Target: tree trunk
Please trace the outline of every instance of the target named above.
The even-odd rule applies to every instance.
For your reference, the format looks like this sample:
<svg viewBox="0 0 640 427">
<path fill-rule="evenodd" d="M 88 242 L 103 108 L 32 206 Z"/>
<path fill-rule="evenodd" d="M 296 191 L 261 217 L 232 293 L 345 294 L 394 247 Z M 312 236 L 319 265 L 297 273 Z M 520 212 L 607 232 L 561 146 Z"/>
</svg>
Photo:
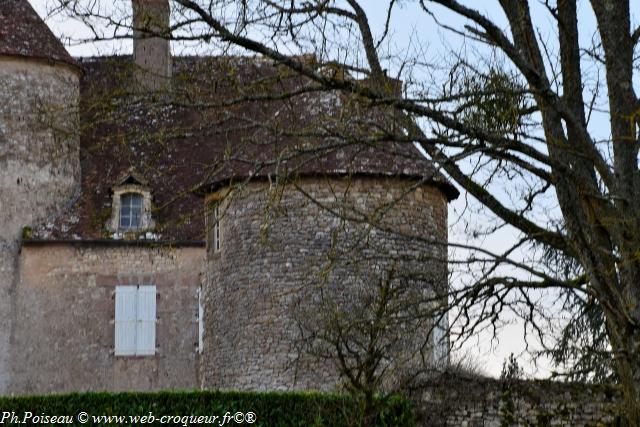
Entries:
<svg viewBox="0 0 640 427">
<path fill-rule="evenodd" d="M 627 426 L 634 427 L 640 427 L 640 355 L 637 350 L 640 343 L 640 335 L 637 328 L 628 321 L 621 325 L 617 320 L 624 316 L 623 312 L 613 313 L 610 309 L 606 309 L 605 313 L 607 320 L 607 329 L 614 356 L 616 373 L 618 375 L 623 395 L 622 409 L 627 421 Z"/>
<path fill-rule="evenodd" d="M 374 394 L 373 390 L 368 389 L 364 393 L 362 400 L 362 415 L 363 413 L 362 426 L 365 427 L 371 427 L 375 425 L 376 418 L 377 414 L 377 410 L 375 404 Z"/>
</svg>

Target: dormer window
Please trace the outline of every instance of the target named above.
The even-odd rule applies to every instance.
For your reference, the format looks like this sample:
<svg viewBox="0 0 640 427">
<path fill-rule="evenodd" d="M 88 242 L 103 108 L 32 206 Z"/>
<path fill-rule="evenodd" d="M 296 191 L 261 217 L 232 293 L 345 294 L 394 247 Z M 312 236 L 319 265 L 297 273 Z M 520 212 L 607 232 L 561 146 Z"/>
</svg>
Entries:
<svg viewBox="0 0 640 427">
<path fill-rule="evenodd" d="M 143 198 L 142 194 L 132 193 L 128 193 L 121 196 L 119 226 L 119 228 L 125 230 L 135 230 L 140 229 L 142 225 L 143 203 Z"/>
<path fill-rule="evenodd" d="M 111 218 L 107 224 L 107 229 L 119 238 L 138 238 L 139 233 L 152 231 L 155 225 L 152 216 L 151 189 L 141 176 L 130 170 L 129 173 L 120 179 L 112 189 L 112 213 Z"/>
</svg>

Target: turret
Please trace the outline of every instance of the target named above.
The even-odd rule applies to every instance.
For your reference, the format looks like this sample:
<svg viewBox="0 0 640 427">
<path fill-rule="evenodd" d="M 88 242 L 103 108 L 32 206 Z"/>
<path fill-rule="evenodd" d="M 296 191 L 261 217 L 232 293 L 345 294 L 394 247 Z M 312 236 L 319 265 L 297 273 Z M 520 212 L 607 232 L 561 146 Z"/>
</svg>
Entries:
<svg viewBox="0 0 640 427">
<path fill-rule="evenodd" d="M 0 5 L 0 102 L 0 394 L 10 391 L 10 366 L 13 296 L 18 280 L 18 255 L 23 233 L 32 225 L 57 215 L 69 204 L 79 184 L 79 139 L 76 127 L 76 118 L 79 95 L 79 81 L 82 71 L 26 0 L 1 0 Z"/>
<path fill-rule="evenodd" d="M 346 332 L 346 340 L 355 341 L 362 319 L 371 317 L 363 311 L 371 306 L 366 303 L 382 296 L 378 288 L 388 280 L 394 290 L 394 303 L 409 307 L 417 301 L 435 300 L 447 287 L 446 246 L 430 244 L 447 240 L 447 195 L 434 185 L 418 185 L 401 177 L 368 176 L 320 178 L 310 176 L 297 179 L 294 185 L 276 189 L 266 181 L 254 181 L 237 188 L 223 187 L 206 197 L 210 208 L 208 248 L 208 279 L 204 288 L 204 346 L 200 361 L 201 385 L 206 388 L 301 390 L 334 390 L 339 384 L 335 348 L 329 346 L 330 338 Z M 386 355 L 394 362 L 388 369 L 398 381 L 423 368 L 419 353 L 432 367 L 446 364 L 449 344 L 438 330 L 431 338 L 427 335 L 433 324 L 430 319 L 417 317 L 399 323 L 407 330 L 392 338 L 398 346 Z M 386 232 L 349 219 L 352 212 L 365 213 L 367 218 L 387 207 L 391 200 L 395 202 L 381 220 Z M 278 192 L 278 205 L 285 214 L 269 211 L 271 192 Z M 388 323 L 410 312 L 388 312 L 381 317 Z"/>
</svg>

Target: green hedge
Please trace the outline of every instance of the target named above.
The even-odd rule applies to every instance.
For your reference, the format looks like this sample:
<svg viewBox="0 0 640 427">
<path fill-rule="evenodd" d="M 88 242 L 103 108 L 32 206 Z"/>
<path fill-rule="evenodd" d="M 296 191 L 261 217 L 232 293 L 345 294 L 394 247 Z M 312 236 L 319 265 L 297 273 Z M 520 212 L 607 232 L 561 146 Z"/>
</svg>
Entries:
<svg viewBox="0 0 640 427">
<path fill-rule="evenodd" d="M 362 410 L 359 400 L 343 394 L 307 393 L 260 393 L 248 392 L 195 391 L 191 392 L 127 393 L 91 393 L 20 397 L 0 397 L 0 426 L 7 425 L 195 425 L 210 421 L 208 425 L 221 426 L 251 425 L 258 426 L 362 426 Z M 374 426 L 402 427 L 415 425 L 412 406 L 405 398 L 394 397 L 376 402 L 379 407 Z M 238 411 L 238 422 L 251 411 L 257 419 L 254 423 L 242 422 L 238 423 L 235 418 Z M 101 416 L 124 416 L 121 420 L 93 419 Z M 79 422 L 78 417 L 81 412 L 87 413 L 87 423 Z M 54 416 L 69 417 L 60 419 L 46 418 Z M 146 417 L 132 420 L 131 416 Z"/>
</svg>

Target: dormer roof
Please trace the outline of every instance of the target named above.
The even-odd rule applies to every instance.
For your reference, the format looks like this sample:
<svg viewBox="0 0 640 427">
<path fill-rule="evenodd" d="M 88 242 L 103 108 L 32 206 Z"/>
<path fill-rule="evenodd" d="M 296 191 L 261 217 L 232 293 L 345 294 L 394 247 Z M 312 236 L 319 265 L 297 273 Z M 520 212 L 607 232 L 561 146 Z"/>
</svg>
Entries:
<svg viewBox="0 0 640 427">
<path fill-rule="evenodd" d="M 69 54 L 63 45 L 39 16 L 27 0 L 0 0 L 0 56 L 17 56 L 65 63 L 78 68 L 78 65 Z"/>
<path fill-rule="evenodd" d="M 132 185 L 136 185 L 144 187 L 148 187 L 148 182 L 134 169 L 129 169 L 125 174 L 120 177 L 116 183 L 116 186 Z"/>
</svg>

